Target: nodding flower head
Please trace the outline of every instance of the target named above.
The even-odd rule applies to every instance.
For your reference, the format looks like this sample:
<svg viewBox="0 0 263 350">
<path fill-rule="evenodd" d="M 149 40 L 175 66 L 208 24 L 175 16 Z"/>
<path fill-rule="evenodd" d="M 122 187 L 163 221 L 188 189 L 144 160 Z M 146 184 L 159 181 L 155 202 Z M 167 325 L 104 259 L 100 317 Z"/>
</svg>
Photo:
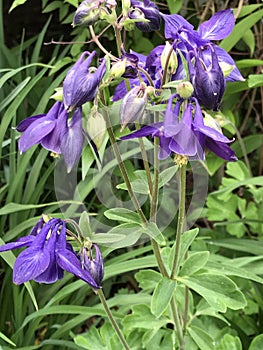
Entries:
<svg viewBox="0 0 263 350">
<path fill-rule="evenodd" d="M 153 31 L 158 30 L 160 29 L 161 21 L 161 16 L 159 11 L 156 5 L 152 2 L 148 0 L 143 0 L 143 2 L 136 0 L 131 0 L 131 3 L 132 7 L 129 12 L 128 14 L 129 18 L 138 20 L 141 19 L 144 21 L 140 22 L 136 22 L 135 24 L 140 31 L 144 32 L 149 32 Z"/>
<path fill-rule="evenodd" d="M 97 284 L 97 285 L 101 286 L 101 283 L 103 279 L 104 274 L 103 259 L 100 251 L 99 248 L 96 244 L 92 244 L 91 248 L 90 249 L 84 248 L 81 249 L 80 254 L 80 259 L 82 267 L 84 270 L 89 272 L 92 276 Z M 95 248 L 95 258 L 93 252 Z"/>
<path fill-rule="evenodd" d="M 141 119 L 144 113 L 145 108 L 147 104 L 147 92 L 145 84 L 143 84 L 139 86 L 136 86 L 129 91 L 124 97 L 121 104 L 120 109 L 120 117 L 122 126 L 121 131 L 123 131 L 127 124 Z"/>
<path fill-rule="evenodd" d="M 73 24 L 72 22 L 73 27 L 81 25 L 87 25 L 85 26 L 93 25 L 99 18 L 101 9 L 100 7 L 102 2 L 104 1 L 98 0 L 86 0 L 82 2 L 81 2 L 78 7 L 76 11 L 73 20 Z"/>
<path fill-rule="evenodd" d="M 71 110 L 76 107 L 79 107 L 85 103 L 89 101 L 93 100 L 97 93 L 99 85 L 105 73 L 106 69 L 106 62 L 104 58 L 102 62 L 98 68 L 90 67 L 92 61 L 96 54 L 96 50 L 91 53 L 84 51 L 78 60 L 68 72 L 64 81 L 63 86 L 63 93 L 64 103 L 66 110 Z"/>
<path fill-rule="evenodd" d="M 206 47 L 195 50 L 194 56 L 189 58 L 188 61 L 189 70 L 191 81 L 194 87 L 194 94 L 200 103 L 204 105 L 207 108 L 213 110 L 218 110 L 225 90 L 226 85 L 224 75 L 220 67 L 216 53 L 212 45 L 207 45 Z"/>
</svg>

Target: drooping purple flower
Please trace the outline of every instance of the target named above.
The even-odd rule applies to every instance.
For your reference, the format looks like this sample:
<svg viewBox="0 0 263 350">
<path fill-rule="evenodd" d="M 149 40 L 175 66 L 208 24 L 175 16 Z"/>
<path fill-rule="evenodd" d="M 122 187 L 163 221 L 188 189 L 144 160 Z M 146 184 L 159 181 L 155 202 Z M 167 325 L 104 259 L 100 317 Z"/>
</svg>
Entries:
<svg viewBox="0 0 263 350">
<path fill-rule="evenodd" d="M 78 161 L 81 155 L 84 140 L 82 132 L 81 108 L 77 108 L 72 117 L 71 121 L 69 123 L 68 120 L 69 116 L 62 102 L 56 102 L 51 108 L 48 113 L 30 117 L 22 121 L 16 128 L 18 131 L 23 133 L 18 143 L 21 154 L 36 144 L 40 144 L 46 149 L 54 153 L 63 155 L 67 168 L 68 172 L 70 172 L 72 168 Z"/>
<path fill-rule="evenodd" d="M 221 68 L 219 64 L 217 56 L 212 45 L 210 45 L 205 48 L 210 54 L 210 61 L 207 60 L 207 53 L 205 57 L 201 49 L 197 50 L 194 54 L 194 58 L 191 59 L 191 55 L 188 60 L 188 64 L 190 76 L 191 81 L 194 87 L 194 94 L 197 98 L 199 102 L 203 104 L 207 108 L 213 110 L 218 110 L 225 90 L 226 84 L 224 76 Z"/>
<path fill-rule="evenodd" d="M 122 74 L 122 77 L 127 78 L 131 78 L 135 79 L 137 77 L 138 71 L 138 66 L 139 58 L 137 55 L 132 53 L 128 53 L 123 50 L 122 51 L 122 55 L 121 59 L 126 61 L 126 65 L 124 74 Z"/>
<path fill-rule="evenodd" d="M 93 25 L 99 18 L 101 9 L 100 8 L 103 1 L 99 0 L 85 0 L 80 3 L 74 15 L 73 22 L 73 26 L 83 25 L 90 26 L 88 25 Z"/>
<path fill-rule="evenodd" d="M 98 246 L 96 244 L 92 244 L 91 248 L 90 249 L 84 248 L 82 248 L 79 255 L 80 255 L 80 259 L 81 263 L 83 269 L 89 271 L 96 282 L 100 287 L 104 274 L 103 259 L 100 251 Z M 95 258 L 92 251 L 93 250 L 94 250 L 95 247 Z"/>
<path fill-rule="evenodd" d="M 14 264 L 13 277 L 13 282 L 18 285 L 31 280 L 41 283 L 53 283 L 62 278 L 64 274 L 64 270 L 70 272 L 90 285 L 92 288 L 99 289 L 100 285 L 96 282 L 89 269 L 83 269 L 80 260 L 74 252 L 71 245 L 66 240 L 66 225 L 65 221 L 58 219 L 51 219 L 46 222 L 41 218 L 31 232 L 29 236 L 22 237 L 15 242 L 6 244 L 0 247 L 0 252 L 3 252 L 27 246 L 27 248 L 19 254 Z"/>
<path fill-rule="evenodd" d="M 64 81 L 63 86 L 63 94 L 65 109 L 68 110 L 72 110 L 73 108 L 82 106 L 86 102 L 93 100 L 97 93 L 99 85 L 105 73 L 106 69 L 106 61 L 104 58 L 97 69 L 93 67 L 90 67 L 92 61 L 96 54 L 96 50 L 91 53 L 85 51 L 73 66 L 68 72 Z"/>
<path fill-rule="evenodd" d="M 136 22 L 135 24 L 140 31 L 144 32 L 149 32 L 153 31 L 158 30 L 160 29 L 161 21 L 161 15 L 159 11 L 157 6 L 152 2 L 149 0 L 137 1 L 139 0 L 131 0 L 131 3 L 132 7 L 128 14 L 129 18 L 133 19 L 137 19 L 148 20 L 146 21 L 140 22 Z"/>
<path fill-rule="evenodd" d="M 206 147 L 211 151 L 221 158 L 230 161 L 236 161 L 237 159 L 233 150 L 229 147 L 229 143 L 233 142 L 233 140 L 229 140 L 227 137 L 222 134 L 222 132 L 211 127 L 205 125 L 201 109 L 198 102 L 196 98 L 192 98 L 195 104 L 194 120 L 192 124 L 193 132 L 194 130 L 195 135 L 203 149 Z"/>
</svg>

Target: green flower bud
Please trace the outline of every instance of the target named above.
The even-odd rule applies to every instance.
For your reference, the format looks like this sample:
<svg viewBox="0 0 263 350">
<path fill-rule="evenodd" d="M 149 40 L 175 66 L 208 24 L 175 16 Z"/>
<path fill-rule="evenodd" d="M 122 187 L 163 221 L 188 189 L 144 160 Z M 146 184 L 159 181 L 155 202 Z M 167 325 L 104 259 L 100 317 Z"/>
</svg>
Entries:
<svg viewBox="0 0 263 350">
<path fill-rule="evenodd" d="M 126 58 L 122 59 L 124 60 L 120 60 L 113 64 L 110 71 L 110 77 L 112 77 L 112 79 L 117 79 L 121 77 L 125 72 L 126 68 Z"/>
<path fill-rule="evenodd" d="M 89 135 L 91 139 L 95 144 L 98 150 L 100 148 L 104 139 L 106 131 L 106 123 L 102 114 L 98 112 L 97 107 L 93 107 L 90 112 L 89 118 L 87 122 L 87 130 Z"/>
<path fill-rule="evenodd" d="M 128 14 L 128 12 L 131 6 L 131 1 L 129 0 L 122 0 L 122 12 L 124 17 L 125 15 L 125 18 Z"/>
<path fill-rule="evenodd" d="M 171 74 L 175 74 L 178 66 L 178 61 L 176 53 L 173 48 L 171 44 L 168 42 L 167 41 L 164 49 L 161 55 L 161 64 L 163 69 L 165 69 L 167 63 L 167 65 L 168 73 Z M 167 60 L 168 61 L 168 65 L 167 62 Z"/>
<path fill-rule="evenodd" d="M 192 96 L 193 92 L 194 92 L 194 88 L 192 84 L 188 81 L 183 81 L 185 82 L 181 82 L 177 85 L 176 90 L 179 96 L 185 99 L 186 99 Z"/>
</svg>

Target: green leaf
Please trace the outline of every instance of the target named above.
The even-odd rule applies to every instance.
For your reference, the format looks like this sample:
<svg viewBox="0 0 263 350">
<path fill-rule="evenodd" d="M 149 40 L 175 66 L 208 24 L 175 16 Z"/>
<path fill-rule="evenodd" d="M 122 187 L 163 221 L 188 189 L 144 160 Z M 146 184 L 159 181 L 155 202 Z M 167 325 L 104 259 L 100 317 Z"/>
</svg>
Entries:
<svg viewBox="0 0 263 350">
<path fill-rule="evenodd" d="M 202 329 L 196 326 L 192 325 L 188 329 L 188 331 L 191 337 L 201 350 L 211 350 L 215 349 L 214 343 L 213 340 L 208 333 L 207 333 Z"/>
<path fill-rule="evenodd" d="M 263 247 L 263 242 L 261 241 L 255 241 L 248 239 L 243 239 L 227 238 L 229 239 L 210 240 L 207 242 L 208 244 L 222 247 L 236 251 L 239 251 L 255 255 L 259 255 L 260 256 L 262 255 Z"/>
<path fill-rule="evenodd" d="M 237 66 L 239 69 L 246 68 L 255 67 L 263 65 L 263 60 L 255 59 L 242 59 L 244 60 L 240 60 L 235 62 Z"/>
<path fill-rule="evenodd" d="M 185 254 L 188 250 L 194 240 L 198 234 L 199 230 L 200 229 L 196 228 L 191 230 L 190 230 L 183 233 L 181 240 L 181 244 L 180 249 L 178 263 L 181 264 L 184 258 Z M 170 267 L 171 265 L 174 257 L 175 251 L 175 244 L 174 246 L 171 250 L 171 255 L 170 253 L 169 259 Z"/>
<path fill-rule="evenodd" d="M 234 28 L 231 34 L 221 42 L 220 47 L 227 51 L 227 52 L 231 50 L 243 36 L 255 23 L 262 19 L 263 14 L 263 10 L 260 10 L 256 12 L 251 14 L 240 21 L 238 23 Z"/>
<path fill-rule="evenodd" d="M 227 308 L 231 309 L 236 310 L 243 308 L 246 304 L 246 300 L 244 296 L 233 281 L 229 278 L 223 275 L 207 273 L 200 274 L 196 274 L 189 277 L 178 277 L 178 280 L 199 294 L 216 310 L 222 312 L 226 312 Z"/>
<path fill-rule="evenodd" d="M 147 224 L 144 224 L 142 227 L 143 233 L 144 233 L 150 237 L 150 238 L 154 240 L 160 245 L 165 245 L 165 239 L 162 233 L 159 229 L 155 223 L 151 222 Z"/>
<path fill-rule="evenodd" d="M 209 258 L 209 252 L 207 251 L 203 251 L 205 252 L 196 252 L 191 254 L 184 262 L 180 271 L 179 276 L 189 276 L 193 274 L 205 266 Z"/>
<path fill-rule="evenodd" d="M 113 220 L 130 223 L 141 223 L 141 220 L 138 214 L 137 213 L 125 208 L 113 208 L 104 212 L 104 214 L 108 219 Z"/>
<path fill-rule="evenodd" d="M 108 348 L 102 342 L 101 337 L 98 330 L 94 327 L 90 327 L 88 332 L 84 335 L 77 335 L 74 339 L 75 344 L 76 344 L 81 347 L 88 350 L 107 350 Z"/>
<path fill-rule="evenodd" d="M 263 86 L 263 74 L 250 74 L 248 77 L 248 87 L 251 88 L 259 87 Z"/>
<path fill-rule="evenodd" d="M 15 347 L 17 345 L 13 342 L 1 332 L 0 333 L 0 338 L 2 339 L 6 342 Z M 1 348 L 1 344 L 0 346 Z"/>
<path fill-rule="evenodd" d="M 58 205 L 69 204 L 76 204 L 80 205 L 84 204 L 82 202 L 74 201 L 60 201 L 56 202 L 52 202 L 43 204 L 22 204 L 14 203 L 12 202 L 7 204 L 3 207 L 0 210 L 0 215 L 4 215 L 30 209 L 42 208 L 55 205 L 60 206 Z"/>
<path fill-rule="evenodd" d="M 173 166 L 166 169 L 160 173 L 160 176 L 159 181 L 158 188 L 161 188 L 169 182 L 176 173 L 178 169 L 178 166 L 174 165 Z"/>
<path fill-rule="evenodd" d="M 23 4 L 28 0 L 14 0 L 9 10 L 9 13 L 18 6 Z"/>
<path fill-rule="evenodd" d="M 250 50 L 250 55 L 252 56 L 254 52 L 255 48 L 255 41 L 254 32 L 253 34 L 252 30 L 247 30 L 247 31 L 243 36 L 242 38 L 249 48 Z"/>
<path fill-rule="evenodd" d="M 149 291 L 155 290 L 154 289 L 159 282 L 161 278 L 161 274 L 159 272 L 152 270 L 141 270 L 135 274 L 135 277 L 141 289 Z"/>
<path fill-rule="evenodd" d="M 90 237 L 93 233 L 93 232 L 90 226 L 89 214 L 85 211 L 83 211 L 80 217 L 79 224 L 79 228 L 80 226 L 81 231 L 84 235 L 86 237 Z"/>
<path fill-rule="evenodd" d="M 168 8 L 169 8 L 169 12 L 172 14 L 178 13 L 180 10 L 183 4 L 183 0 L 176 0 L 178 1 L 171 0 L 167 0 Z"/>
<path fill-rule="evenodd" d="M 242 350 L 242 344 L 239 338 L 230 334 L 225 334 L 223 338 L 218 345 L 217 344 L 216 350 Z"/>
<path fill-rule="evenodd" d="M 155 289 L 151 300 L 151 312 L 158 318 L 162 315 L 168 306 L 169 304 L 175 289 L 176 285 L 176 281 L 170 279 L 166 277 L 162 277 Z"/>
<path fill-rule="evenodd" d="M 248 350 L 262 350 L 263 348 L 263 334 L 259 334 L 261 335 L 256 336 L 251 343 Z"/>
</svg>

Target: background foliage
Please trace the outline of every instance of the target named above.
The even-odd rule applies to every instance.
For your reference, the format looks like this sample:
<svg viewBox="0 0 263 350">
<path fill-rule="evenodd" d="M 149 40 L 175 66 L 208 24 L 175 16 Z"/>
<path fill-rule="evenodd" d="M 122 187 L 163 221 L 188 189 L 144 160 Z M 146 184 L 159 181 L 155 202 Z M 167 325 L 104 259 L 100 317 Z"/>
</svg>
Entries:
<svg viewBox="0 0 263 350">
<path fill-rule="evenodd" d="M 208 155 L 206 169 L 210 175 L 209 192 L 204 209 L 195 226 L 200 229 L 198 237 L 195 227 L 184 235 L 185 245 L 192 248 L 188 258 L 184 263 L 180 276 L 181 285 L 191 288 L 189 305 L 191 322 L 186 349 L 219 350 L 241 349 L 258 350 L 263 348 L 263 227 L 262 213 L 263 209 L 263 154 L 262 39 L 263 33 L 262 22 L 263 8 L 261 3 L 251 5 L 240 2 L 227 5 L 239 13 L 235 29 L 221 44 L 224 49 L 231 52 L 246 81 L 229 84 L 223 102 L 222 113 L 216 116 L 225 130 L 227 135 L 236 139 L 233 148 L 239 158 L 239 162 L 226 164 L 212 155 Z M 18 133 L 12 128 L 27 116 L 42 113 L 48 109 L 50 97 L 61 83 L 69 67 L 85 48 L 94 49 L 95 44 L 44 45 L 51 40 L 84 42 L 90 40 L 88 32 L 70 26 L 77 0 L 54 1 L 44 0 L 39 8 L 32 1 L 18 0 L 9 3 L 9 15 L 6 2 L 0 0 L 0 111 L 1 115 L 0 136 L 0 204 L 0 243 L 11 241 L 27 233 L 43 212 L 61 217 L 60 206 L 55 195 L 53 173 L 55 161 L 46 150 L 34 147 L 21 156 L 17 150 Z M 90 287 L 68 275 L 62 280 L 53 285 L 38 285 L 34 283 L 18 286 L 12 285 L 12 266 L 15 256 L 10 252 L 2 256 L 0 268 L 0 343 L 3 349 L 31 349 L 60 347 L 64 349 L 121 349 L 121 345 L 108 322 L 97 297 L 91 293 Z M 159 296 L 175 289 L 155 269 L 156 263 L 149 244 L 134 247 L 110 251 L 105 248 L 105 278 L 103 286 L 116 319 L 122 322 L 128 341 L 134 349 L 172 349 L 173 340 L 171 320 L 165 310 L 168 304 L 165 296 L 163 305 L 154 302 Z M 79 187 L 84 190 L 81 197 L 90 213 L 94 213 L 104 222 L 113 226 L 120 224 L 132 225 L 134 231 L 136 219 L 109 210 L 97 200 L 90 182 L 90 169 L 95 157 L 91 153 L 85 152 L 79 170 Z M 168 0 L 158 4 L 161 10 L 172 13 L 179 12 L 196 25 L 210 16 L 213 11 L 220 10 L 221 2 L 177 1 Z M 157 34 L 144 35 L 137 30 L 128 34 L 128 46 L 139 53 L 147 53 L 162 41 Z M 13 19 L 21 16 L 32 7 L 41 25 L 28 32 L 27 26 L 10 37 L 10 29 L 13 25 Z M 180 307 L 184 308 L 184 288 L 178 286 L 177 297 Z M 114 34 L 109 31 L 103 43 L 111 51 Z M 174 227 L 167 228 L 168 244 L 163 250 L 168 259 L 170 254 L 169 233 Z M 131 162 L 126 164 L 132 177 L 138 165 Z M 122 182 L 116 170 L 114 180 L 118 184 Z M 220 275 L 222 269 L 231 279 Z M 97 33 L 104 25 L 97 24 Z M 121 193 L 124 199 L 127 193 L 123 189 Z M 200 288 L 200 279 L 206 288 Z M 239 289 L 235 289 L 232 279 Z"/>
</svg>

